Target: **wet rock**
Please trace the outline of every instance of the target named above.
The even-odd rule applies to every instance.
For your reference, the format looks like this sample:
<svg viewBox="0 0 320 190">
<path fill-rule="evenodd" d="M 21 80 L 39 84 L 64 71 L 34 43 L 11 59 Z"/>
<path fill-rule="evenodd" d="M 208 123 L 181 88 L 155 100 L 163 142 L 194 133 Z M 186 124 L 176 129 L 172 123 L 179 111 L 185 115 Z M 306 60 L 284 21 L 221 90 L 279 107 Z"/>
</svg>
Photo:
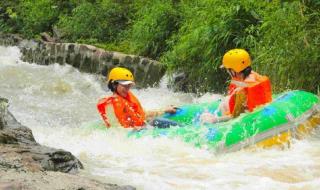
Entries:
<svg viewBox="0 0 320 190">
<path fill-rule="evenodd" d="M 0 190 L 40 190 L 44 189 L 49 190 L 62 190 L 60 189 L 72 190 L 134 190 L 135 188 L 131 186 L 119 186 L 115 184 L 110 184 L 97 181 L 84 176 L 79 175 L 79 169 L 83 168 L 81 162 L 69 152 L 60 149 L 56 149 L 40 145 L 36 142 L 30 129 L 20 124 L 8 110 L 8 100 L 0 97 Z"/>
<path fill-rule="evenodd" d="M 17 190 L 26 189 L 19 183 L 13 182 L 10 182 L 6 183 L 0 183 L 0 189 L 3 190 Z"/>
<path fill-rule="evenodd" d="M 188 92 L 189 90 L 188 83 L 186 79 L 187 79 L 187 75 L 185 73 L 181 72 L 182 73 L 177 73 L 173 76 L 172 83 L 167 87 L 170 88 L 174 89 L 174 91 L 179 91 Z"/>
<path fill-rule="evenodd" d="M 82 164 L 69 152 L 62 150 L 58 150 L 51 148 L 39 145 L 32 146 L 23 144 L 21 145 L 12 143 L 14 144 L 0 144 L 0 167 L 4 168 L 14 169 L 17 171 L 31 172 L 46 171 L 58 171 L 66 173 L 76 173 L 80 167 L 82 169 Z"/>
<path fill-rule="evenodd" d="M 0 101 L 0 122 L 1 126 L 0 135 L 0 166 L 5 167 L 14 168 L 25 171 L 35 171 L 35 167 L 37 171 L 58 171 L 68 173 L 74 173 L 83 167 L 80 161 L 74 156 L 69 152 L 48 147 L 39 145 L 35 140 L 31 130 L 25 126 L 21 125 L 7 109 L 8 105 L 8 100 L 1 98 Z M 31 168 L 27 167 L 31 165 L 33 166 Z"/>
<path fill-rule="evenodd" d="M 14 135 L 2 130 L 1 132 L 0 130 L 0 143 L 3 144 L 17 144 L 18 142 L 17 138 Z"/>
<path fill-rule="evenodd" d="M 8 100 L 4 98 L 1 98 L 0 96 L 0 130 L 4 128 L 4 126 L 8 125 L 7 124 L 5 120 L 5 117 L 7 113 L 5 112 L 7 112 Z"/>
<path fill-rule="evenodd" d="M 40 34 L 41 38 L 43 41 L 50 42 L 55 42 L 56 40 L 47 33 L 45 32 L 41 33 Z"/>
<path fill-rule="evenodd" d="M 13 34 L 5 34 L 0 32 L 0 44 L 8 46 L 11 45 L 17 45 L 23 40 L 19 35 Z"/>
<path fill-rule="evenodd" d="M 18 173 L 13 170 L 5 171 L 0 171 L 0 189 L 21 190 L 63 190 L 123 190 L 135 190 L 135 188 L 131 186 L 120 186 L 113 184 L 103 183 L 93 179 L 84 176 L 74 175 L 57 172 L 29 172 L 31 173 L 23 172 Z"/>
</svg>

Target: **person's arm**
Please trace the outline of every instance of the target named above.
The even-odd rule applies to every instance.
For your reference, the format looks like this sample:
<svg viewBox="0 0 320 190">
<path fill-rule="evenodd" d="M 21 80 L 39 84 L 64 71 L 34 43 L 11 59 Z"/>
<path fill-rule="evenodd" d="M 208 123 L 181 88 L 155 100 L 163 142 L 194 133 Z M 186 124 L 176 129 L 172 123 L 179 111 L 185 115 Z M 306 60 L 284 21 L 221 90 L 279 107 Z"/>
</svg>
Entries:
<svg viewBox="0 0 320 190">
<path fill-rule="evenodd" d="M 229 120 L 239 116 L 241 113 L 245 112 L 247 98 L 245 90 L 242 89 L 242 90 L 237 91 L 235 95 L 235 105 L 234 110 L 231 114 L 219 116 L 216 116 L 218 115 L 207 112 L 203 113 L 200 117 L 201 124 L 202 123 L 212 123 L 225 122 Z M 222 113 L 224 113 L 225 110 L 223 105 L 221 104 L 227 103 L 226 106 L 228 106 L 229 97 L 226 101 L 221 103 L 218 109 L 222 109 Z"/>
<path fill-rule="evenodd" d="M 177 108 L 173 106 L 171 106 L 163 110 L 155 110 L 147 111 L 146 114 L 146 119 L 149 120 L 162 115 L 165 113 L 172 113 L 170 114 L 176 113 Z"/>
<path fill-rule="evenodd" d="M 106 112 L 106 108 L 107 104 L 106 105 L 107 98 L 102 98 L 104 99 L 100 99 L 97 104 L 97 107 L 98 111 L 102 118 L 107 128 L 109 128 L 111 125 L 107 116 Z"/>
<path fill-rule="evenodd" d="M 220 122 L 224 122 L 229 120 L 233 118 L 231 115 L 226 115 L 218 117 L 217 116 L 215 123 Z"/>
<path fill-rule="evenodd" d="M 237 92 L 236 91 L 235 98 L 235 105 L 234 110 L 232 114 L 233 119 L 234 118 L 239 116 L 240 114 L 245 112 L 247 103 L 247 96 L 245 90 L 241 90 Z"/>
<path fill-rule="evenodd" d="M 218 116 L 214 114 L 207 112 L 203 113 L 202 113 L 200 117 L 200 120 L 202 124 L 207 123 L 213 123 L 224 122 L 229 120 L 233 118 L 231 115 L 228 115 Z"/>
</svg>

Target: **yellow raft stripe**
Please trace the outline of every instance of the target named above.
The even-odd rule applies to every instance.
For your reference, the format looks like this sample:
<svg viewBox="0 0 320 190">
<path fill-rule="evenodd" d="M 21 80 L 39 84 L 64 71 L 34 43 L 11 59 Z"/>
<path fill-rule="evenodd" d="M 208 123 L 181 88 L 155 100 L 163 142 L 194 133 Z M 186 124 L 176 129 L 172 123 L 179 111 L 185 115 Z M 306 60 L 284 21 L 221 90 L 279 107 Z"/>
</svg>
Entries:
<svg viewBox="0 0 320 190">
<path fill-rule="evenodd" d="M 257 143 L 256 146 L 258 147 L 267 148 L 277 145 L 283 145 L 290 142 L 291 136 L 291 132 L 289 131 L 285 132 L 284 132 L 276 136 L 271 137 L 267 139 L 263 140 L 262 141 Z"/>
<path fill-rule="evenodd" d="M 283 145 L 290 142 L 291 138 L 296 138 L 300 139 L 311 133 L 312 130 L 320 125 L 320 104 L 317 104 L 305 113 L 300 116 L 301 117 L 296 118 L 292 118 L 288 119 L 288 123 L 278 127 L 273 128 L 270 130 L 263 133 L 258 134 L 249 138 L 230 147 L 225 147 L 224 143 L 219 145 L 217 152 L 230 152 L 239 150 L 247 147 L 251 145 L 256 145 L 256 146 L 265 148 L 270 147 L 277 145 Z"/>
<path fill-rule="evenodd" d="M 320 113 L 317 113 L 304 122 L 298 125 L 298 127 L 282 133 L 276 136 L 271 137 L 267 139 L 261 141 L 256 144 L 259 147 L 266 148 L 271 147 L 277 145 L 283 145 L 289 143 L 292 138 L 302 139 L 303 138 L 307 135 L 311 133 L 316 127 L 320 125 Z"/>
</svg>

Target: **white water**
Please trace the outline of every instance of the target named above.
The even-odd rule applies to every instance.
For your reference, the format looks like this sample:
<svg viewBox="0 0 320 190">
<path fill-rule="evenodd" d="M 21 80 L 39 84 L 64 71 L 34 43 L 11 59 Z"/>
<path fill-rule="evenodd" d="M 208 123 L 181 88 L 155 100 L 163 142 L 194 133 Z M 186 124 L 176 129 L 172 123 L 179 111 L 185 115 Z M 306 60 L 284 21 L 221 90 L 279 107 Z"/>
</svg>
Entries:
<svg viewBox="0 0 320 190">
<path fill-rule="evenodd" d="M 103 89 L 102 81 L 97 76 L 81 73 L 72 67 L 59 65 L 41 66 L 22 62 L 19 58 L 21 52 L 15 47 L 0 47 L 0 96 L 10 99 L 10 110 L 21 123 L 31 128 L 36 139 L 41 144 L 70 151 L 84 163 L 85 170 L 81 174 L 107 182 L 134 186 L 138 189 L 154 190 L 199 189 L 228 189 L 291 190 L 318 190 L 320 186 L 320 132 L 303 140 L 293 142 L 291 148 L 283 150 L 277 148 L 265 150 L 246 150 L 220 155 L 215 155 L 205 150 L 195 148 L 176 139 L 159 138 L 155 139 L 148 137 L 139 139 L 127 138 L 125 129 L 114 128 L 106 131 L 88 129 L 88 125 L 101 121 L 96 109 L 96 103 L 99 98 L 107 94 Z M 186 103 L 207 101 L 218 96 L 211 94 L 207 94 L 200 98 L 195 98 L 190 94 L 174 93 L 165 88 L 165 80 L 160 87 L 134 91 L 146 109 L 164 108 L 168 105 L 180 105 Z"/>
</svg>

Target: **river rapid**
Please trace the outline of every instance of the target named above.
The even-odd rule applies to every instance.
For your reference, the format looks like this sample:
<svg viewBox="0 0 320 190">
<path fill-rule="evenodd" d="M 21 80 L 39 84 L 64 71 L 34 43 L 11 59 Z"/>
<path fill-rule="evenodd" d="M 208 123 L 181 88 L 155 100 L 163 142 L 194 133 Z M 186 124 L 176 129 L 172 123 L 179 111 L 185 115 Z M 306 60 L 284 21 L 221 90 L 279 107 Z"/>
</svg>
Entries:
<svg viewBox="0 0 320 190">
<path fill-rule="evenodd" d="M 128 138 L 126 129 L 114 128 L 107 130 L 94 130 L 91 126 L 102 122 L 96 110 L 96 104 L 99 98 L 109 94 L 101 77 L 95 75 L 82 73 L 67 65 L 58 65 L 42 66 L 20 61 L 21 53 L 17 47 L 6 47 L 0 46 L 0 96 L 11 100 L 9 109 L 22 124 L 31 128 L 37 141 L 41 144 L 70 151 L 81 160 L 85 168 L 80 174 L 90 178 L 94 178 L 106 182 L 134 186 L 138 189 L 153 190 L 196 190 L 217 189 L 224 190 L 235 189 L 252 190 L 256 189 L 263 190 L 318 190 L 320 186 L 320 133 L 318 129 L 313 135 L 302 140 L 296 140 L 292 142 L 290 148 L 250 149 L 220 155 L 216 155 L 204 149 L 198 149 L 177 139 L 169 139 L 164 137 L 155 139 L 148 137 L 138 139 Z M 197 98 L 193 94 L 175 93 L 166 88 L 166 82 L 165 77 L 159 87 L 133 90 L 146 110 L 162 108 L 172 105 L 180 105 L 188 103 L 201 102 L 217 99 L 220 95 L 206 94 Z"/>
</svg>

